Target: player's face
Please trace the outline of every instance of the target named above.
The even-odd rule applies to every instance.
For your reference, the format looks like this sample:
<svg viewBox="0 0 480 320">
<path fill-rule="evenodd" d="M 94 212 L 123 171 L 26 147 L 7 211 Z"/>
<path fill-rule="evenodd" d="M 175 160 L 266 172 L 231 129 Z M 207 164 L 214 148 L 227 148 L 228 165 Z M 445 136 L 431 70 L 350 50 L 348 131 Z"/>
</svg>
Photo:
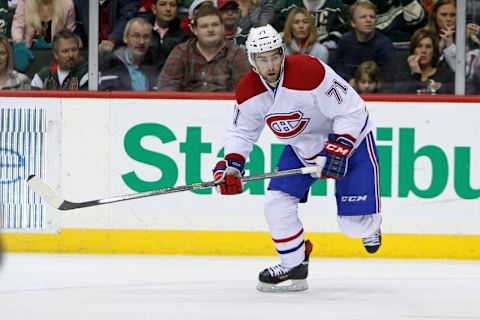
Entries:
<svg viewBox="0 0 480 320">
<path fill-rule="evenodd" d="M 152 5 L 152 11 L 156 17 L 157 24 L 162 27 L 167 27 L 170 22 L 173 21 L 176 16 L 177 12 L 177 0 L 158 0 L 156 4 Z"/>
<path fill-rule="evenodd" d="M 375 29 L 376 19 L 376 14 L 374 10 L 367 8 L 362 7 L 358 7 L 355 11 L 351 23 L 352 27 L 356 29 L 359 33 L 369 34 L 373 33 Z"/>
<path fill-rule="evenodd" d="M 308 38 L 309 34 L 309 24 L 307 18 L 303 13 L 299 12 L 293 17 L 292 32 L 293 37 L 299 45 L 300 44 L 302 43 Z"/>
<path fill-rule="evenodd" d="M 279 50 L 273 50 L 268 52 L 262 53 L 255 53 L 255 64 L 259 73 L 267 82 L 272 83 L 276 82 L 280 76 L 281 67 L 283 59 L 283 55 L 281 54 Z"/>
<path fill-rule="evenodd" d="M 58 63 L 60 69 L 66 71 L 73 70 L 76 66 L 79 60 L 79 49 L 77 41 L 74 39 L 59 39 L 58 41 L 56 50 L 54 50 L 54 56 Z"/>
<path fill-rule="evenodd" d="M 427 37 L 419 41 L 419 42 L 414 51 L 415 55 L 419 56 L 419 63 L 421 67 L 424 66 L 430 66 L 432 65 L 433 53 L 434 53 L 433 46 L 433 42 L 431 38 Z"/>
<path fill-rule="evenodd" d="M 366 74 L 362 75 L 358 82 L 358 89 L 360 93 L 372 93 L 376 91 L 377 87 L 377 83 Z"/>
<path fill-rule="evenodd" d="M 193 29 L 194 33 L 197 37 L 199 44 L 206 47 L 209 46 L 217 46 L 224 42 L 224 27 L 221 21 L 219 16 L 215 15 L 209 15 L 207 16 L 199 17 L 196 22 L 196 24 Z"/>
<path fill-rule="evenodd" d="M 442 29 L 449 27 L 455 27 L 456 19 L 456 9 L 454 5 L 452 4 L 446 4 L 441 6 L 437 9 L 436 18 L 436 22 L 439 28 Z"/>
</svg>

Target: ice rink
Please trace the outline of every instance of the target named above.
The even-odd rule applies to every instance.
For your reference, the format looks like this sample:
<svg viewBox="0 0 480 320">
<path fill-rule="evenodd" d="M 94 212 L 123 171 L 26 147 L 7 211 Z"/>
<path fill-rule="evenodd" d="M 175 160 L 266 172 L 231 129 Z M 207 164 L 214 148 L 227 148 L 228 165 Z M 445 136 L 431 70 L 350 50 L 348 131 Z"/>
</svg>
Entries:
<svg viewBox="0 0 480 320">
<path fill-rule="evenodd" d="M 130 255 L 84 255 L 6 254 L 0 270 L 0 320 L 28 319 L 69 320 L 170 319 L 174 320 L 229 319 L 249 320 L 308 319 L 429 319 L 480 319 L 480 261 L 413 260 L 343 259 L 312 258 L 310 263 L 309 290 L 295 293 L 260 293 L 255 289 L 258 272 L 265 267 L 277 263 L 277 259 L 273 257 L 155 256 Z"/>
</svg>

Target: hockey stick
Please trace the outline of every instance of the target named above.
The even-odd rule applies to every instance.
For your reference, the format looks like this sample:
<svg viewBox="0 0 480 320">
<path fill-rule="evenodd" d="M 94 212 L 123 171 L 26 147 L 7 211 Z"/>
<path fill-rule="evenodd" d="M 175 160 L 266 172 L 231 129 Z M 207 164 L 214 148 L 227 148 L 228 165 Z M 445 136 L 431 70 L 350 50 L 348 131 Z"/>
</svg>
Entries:
<svg viewBox="0 0 480 320">
<path fill-rule="evenodd" d="M 205 182 L 150 191 L 123 195 L 119 196 L 106 198 L 83 202 L 71 202 L 62 198 L 55 192 L 43 181 L 38 177 L 32 174 L 27 180 L 27 184 L 31 188 L 43 199 L 52 206 L 60 210 L 69 210 L 94 206 L 111 203 L 135 199 L 185 191 L 202 189 L 214 187 L 220 184 L 213 181 Z M 317 172 L 317 166 L 300 168 L 248 176 L 242 178 L 243 182 L 296 175 L 303 174 L 311 174 Z"/>
</svg>

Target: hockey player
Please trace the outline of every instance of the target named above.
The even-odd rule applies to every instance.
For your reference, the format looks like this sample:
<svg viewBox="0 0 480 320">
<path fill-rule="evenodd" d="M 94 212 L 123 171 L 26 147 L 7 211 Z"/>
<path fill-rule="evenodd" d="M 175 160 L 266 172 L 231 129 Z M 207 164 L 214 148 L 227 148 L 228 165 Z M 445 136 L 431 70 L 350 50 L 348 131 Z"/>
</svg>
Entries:
<svg viewBox="0 0 480 320">
<path fill-rule="evenodd" d="M 372 127 L 364 101 L 348 84 L 327 65 L 315 58 L 305 55 L 285 56 L 281 37 L 273 27 L 267 25 L 251 29 L 246 43 L 249 62 L 254 68 L 243 77 L 236 89 L 236 105 L 225 132 L 224 142 L 225 158 L 217 163 L 213 171 L 215 181 L 223 182 L 219 187 L 220 193 L 230 195 L 243 192 L 241 178 L 244 173 L 244 164 L 266 123 L 275 136 L 286 144 L 277 166 L 279 170 L 284 170 L 319 164 L 325 161 L 325 165 L 314 176 L 304 175 L 276 178 L 271 180 L 266 195 L 264 211 L 274 245 L 280 257 L 281 263 L 260 272 L 257 289 L 261 291 L 298 291 L 307 289 L 308 261 L 312 246 L 310 242 L 304 240 L 304 230 L 297 213 L 298 204 L 306 201 L 310 186 L 319 178 L 330 178 L 336 180 L 336 194 L 339 227 L 347 236 L 363 238 L 363 244 L 369 253 L 375 253 L 381 245 L 379 179 L 377 151 L 372 133 Z"/>
</svg>

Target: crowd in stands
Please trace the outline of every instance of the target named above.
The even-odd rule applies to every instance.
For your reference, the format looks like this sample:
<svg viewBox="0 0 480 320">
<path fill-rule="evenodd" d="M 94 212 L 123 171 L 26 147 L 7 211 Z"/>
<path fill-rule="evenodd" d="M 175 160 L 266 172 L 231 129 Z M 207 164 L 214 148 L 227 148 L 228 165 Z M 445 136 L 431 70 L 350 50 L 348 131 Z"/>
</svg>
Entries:
<svg viewBox="0 0 480 320">
<path fill-rule="evenodd" d="M 233 92 L 240 79 L 251 69 L 245 50 L 245 44 L 250 28 L 270 24 L 280 31 L 284 39 L 286 55 L 306 54 L 316 57 L 331 67 L 347 82 L 361 93 L 453 94 L 457 55 L 456 42 L 456 0 L 448 0 L 98 0 L 99 24 L 99 90 L 227 92 Z M 0 0 L 0 90 L 88 90 L 88 62 L 84 52 L 88 52 L 89 36 L 89 0 Z M 465 68 L 467 94 L 480 94 L 480 8 L 476 0 L 467 0 L 467 10 Z M 37 61 L 37 54 L 47 51 L 51 53 L 51 61 Z M 42 67 L 32 70 L 32 63 L 40 63 Z"/>
</svg>

